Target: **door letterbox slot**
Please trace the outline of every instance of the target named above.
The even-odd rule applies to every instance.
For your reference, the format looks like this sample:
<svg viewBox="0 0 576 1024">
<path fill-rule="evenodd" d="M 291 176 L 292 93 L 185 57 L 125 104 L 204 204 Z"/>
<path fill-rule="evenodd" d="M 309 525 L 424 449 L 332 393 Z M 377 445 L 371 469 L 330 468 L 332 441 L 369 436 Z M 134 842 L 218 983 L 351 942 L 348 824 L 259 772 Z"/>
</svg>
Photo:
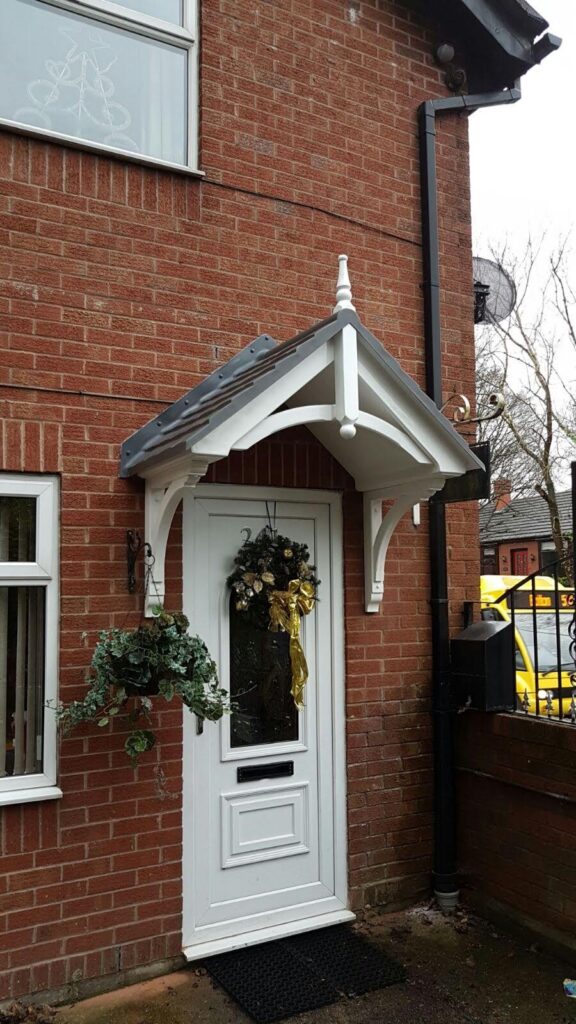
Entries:
<svg viewBox="0 0 576 1024">
<path fill-rule="evenodd" d="M 286 761 L 268 764 L 243 766 L 237 769 L 237 782 L 239 783 L 286 776 L 293 776 L 294 772 L 294 761 Z"/>
</svg>

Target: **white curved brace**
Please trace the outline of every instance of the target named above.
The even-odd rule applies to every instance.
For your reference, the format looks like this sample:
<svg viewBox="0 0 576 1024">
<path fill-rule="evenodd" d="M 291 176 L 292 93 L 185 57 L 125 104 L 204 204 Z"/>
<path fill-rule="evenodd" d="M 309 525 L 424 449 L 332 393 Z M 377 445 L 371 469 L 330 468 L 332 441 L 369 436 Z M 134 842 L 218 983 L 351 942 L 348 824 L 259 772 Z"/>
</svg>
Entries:
<svg viewBox="0 0 576 1024">
<path fill-rule="evenodd" d="M 369 413 L 360 411 L 356 421 L 357 425 L 385 437 L 408 454 L 419 464 L 430 465 L 430 457 L 421 446 L 411 439 L 407 434 L 391 424 Z"/>
<path fill-rule="evenodd" d="M 152 579 L 149 579 L 145 597 L 144 615 L 151 618 L 154 614 L 154 606 L 164 606 L 165 594 L 165 563 L 167 544 L 170 530 L 175 512 L 187 488 L 193 488 L 204 475 L 187 473 L 175 477 L 168 485 L 154 486 L 154 481 L 146 480 L 145 503 L 145 538 L 150 546 L 153 558 Z"/>
<path fill-rule="evenodd" d="M 306 425 L 316 422 L 339 422 L 334 405 L 312 405 L 290 408 L 270 415 L 231 446 L 236 450 L 246 450 L 270 435 L 293 426 Z M 404 451 L 419 465 L 427 465 L 430 461 L 422 447 L 393 425 L 369 413 L 359 412 L 355 422 L 357 427 L 362 427 L 387 439 Z"/>
<path fill-rule="evenodd" d="M 387 495 L 382 493 L 366 492 L 364 496 L 364 536 L 365 558 L 365 611 L 369 613 L 379 612 L 384 593 L 385 563 L 390 540 L 402 516 L 417 503 L 427 499 L 442 487 L 444 480 L 440 477 L 430 479 L 416 487 L 409 488 L 395 495 Z M 394 503 L 384 516 L 382 512 L 382 501 L 388 497 L 394 497 Z"/>
<path fill-rule="evenodd" d="M 235 450 L 245 450 L 272 434 L 290 427 L 300 425 L 307 425 L 312 422 L 330 422 L 334 417 L 334 405 L 311 405 L 286 409 L 272 414 L 265 419 L 232 445 Z"/>
</svg>

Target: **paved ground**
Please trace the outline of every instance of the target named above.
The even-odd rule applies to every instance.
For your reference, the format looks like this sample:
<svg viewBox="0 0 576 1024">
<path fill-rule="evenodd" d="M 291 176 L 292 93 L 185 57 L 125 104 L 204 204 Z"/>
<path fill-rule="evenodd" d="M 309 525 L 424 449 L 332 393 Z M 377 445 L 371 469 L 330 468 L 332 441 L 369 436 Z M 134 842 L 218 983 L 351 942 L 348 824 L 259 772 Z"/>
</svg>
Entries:
<svg viewBox="0 0 576 1024">
<path fill-rule="evenodd" d="M 408 967 L 408 982 L 353 1000 L 345 1000 L 326 1008 L 292 1018 L 290 1024 L 576 1024 L 576 1001 L 565 997 L 562 986 L 564 977 L 576 977 L 576 969 L 544 954 L 538 948 L 516 940 L 484 922 L 461 913 L 450 920 L 424 907 L 391 917 L 371 914 L 360 929 Z M 205 973 L 192 966 L 174 974 L 64 1008 L 57 1013 L 56 1024 L 249 1024 L 249 1019 Z"/>
</svg>

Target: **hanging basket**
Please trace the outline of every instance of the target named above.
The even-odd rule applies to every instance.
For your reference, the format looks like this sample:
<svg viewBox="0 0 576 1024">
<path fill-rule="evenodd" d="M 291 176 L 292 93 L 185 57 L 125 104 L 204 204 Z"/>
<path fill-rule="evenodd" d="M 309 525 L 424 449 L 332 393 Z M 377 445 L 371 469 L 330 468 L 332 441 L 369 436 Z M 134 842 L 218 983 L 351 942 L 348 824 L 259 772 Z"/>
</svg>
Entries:
<svg viewBox="0 0 576 1024">
<path fill-rule="evenodd" d="M 57 708 L 57 716 L 65 734 L 84 722 L 96 722 L 99 727 L 104 727 L 122 711 L 126 711 L 128 719 L 133 725 L 142 719 L 148 720 L 153 707 L 151 697 L 158 695 L 168 701 L 176 697 L 201 719 L 216 720 L 231 709 L 228 694 L 219 685 L 215 664 L 202 640 L 188 633 L 188 620 L 184 615 L 160 610 L 156 618 L 134 630 L 112 629 L 101 633 L 93 654 L 87 692 L 83 698 Z M 125 748 L 134 765 L 140 753 L 153 748 L 157 739 L 151 729 L 133 728 L 125 743 Z"/>
</svg>

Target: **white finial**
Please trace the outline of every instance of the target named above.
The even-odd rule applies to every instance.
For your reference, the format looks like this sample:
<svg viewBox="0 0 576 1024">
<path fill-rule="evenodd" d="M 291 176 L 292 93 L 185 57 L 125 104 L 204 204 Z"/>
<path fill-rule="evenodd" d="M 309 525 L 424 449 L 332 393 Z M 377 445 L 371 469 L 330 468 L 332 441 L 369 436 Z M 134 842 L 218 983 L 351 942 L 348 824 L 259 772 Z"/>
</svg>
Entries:
<svg viewBox="0 0 576 1024">
<path fill-rule="evenodd" d="M 352 297 L 351 285 L 347 265 L 348 259 L 347 255 L 339 255 L 339 269 L 336 293 L 336 305 L 333 311 L 335 313 L 342 309 L 350 309 L 354 310 L 355 308 L 351 301 Z"/>
</svg>

